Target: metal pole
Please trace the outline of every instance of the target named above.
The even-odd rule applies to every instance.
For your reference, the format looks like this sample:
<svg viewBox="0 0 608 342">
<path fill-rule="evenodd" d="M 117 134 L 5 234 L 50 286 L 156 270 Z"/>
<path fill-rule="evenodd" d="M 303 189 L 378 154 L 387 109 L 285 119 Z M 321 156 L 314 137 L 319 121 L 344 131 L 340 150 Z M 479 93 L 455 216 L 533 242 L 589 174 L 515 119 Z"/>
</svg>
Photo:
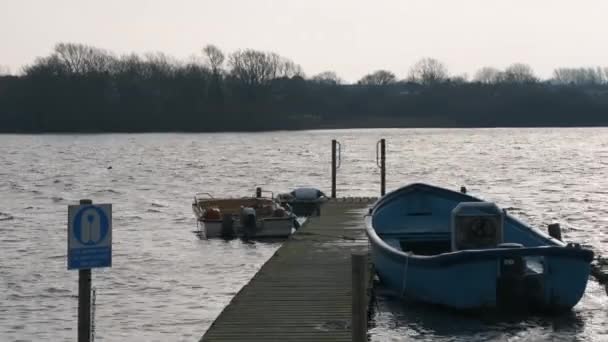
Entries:
<svg viewBox="0 0 608 342">
<path fill-rule="evenodd" d="M 385 145 L 385 139 L 381 139 L 380 142 L 380 157 L 381 179 L 381 196 L 384 196 L 386 191 L 386 173 L 385 156 L 386 152 Z"/>
<path fill-rule="evenodd" d="M 91 274 L 91 269 L 81 269 L 79 272 L 78 320 L 78 342 L 90 342 L 91 334 L 91 281 L 92 283 Z M 84 199 L 79 201 L 81 205 L 89 205 L 93 203 L 92 200 Z"/>
<path fill-rule="evenodd" d="M 363 342 L 367 341 L 367 308 L 366 277 L 367 255 L 362 253 L 356 253 L 351 255 L 352 273 L 352 322 L 351 320 L 352 338 L 352 342 Z"/>
<path fill-rule="evenodd" d="M 332 187 L 331 198 L 336 198 L 336 174 L 337 170 L 336 165 L 336 158 L 337 142 L 334 138 L 332 141 Z"/>
</svg>

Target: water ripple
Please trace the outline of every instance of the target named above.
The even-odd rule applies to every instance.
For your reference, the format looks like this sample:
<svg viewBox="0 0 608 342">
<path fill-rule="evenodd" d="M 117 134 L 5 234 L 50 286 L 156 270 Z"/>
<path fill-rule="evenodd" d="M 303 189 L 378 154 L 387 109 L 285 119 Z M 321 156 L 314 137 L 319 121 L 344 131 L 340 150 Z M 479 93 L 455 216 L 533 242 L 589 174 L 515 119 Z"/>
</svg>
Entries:
<svg viewBox="0 0 608 342">
<path fill-rule="evenodd" d="M 556 221 L 562 224 L 565 240 L 585 243 L 601 254 L 608 255 L 608 235 L 605 231 L 608 209 L 608 180 L 602 171 L 608 161 L 608 129 L 600 128 L 543 129 L 424 129 L 340 130 L 246 134 L 118 134 L 96 135 L 0 135 L 0 156 L 3 160 L 0 206 L 0 245 L 3 253 L 0 263 L 0 341 L 32 340 L 73 341 L 77 305 L 77 272 L 65 270 L 67 205 L 88 197 L 98 203 L 113 203 L 113 268 L 93 271 L 93 285 L 97 290 L 96 322 L 98 339 L 109 341 L 198 340 L 229 301 L 274 252 L 280 243 L 244 244 L 239 241 L 201 240 L 191 232 L 196 228 L 190 205 L 194 192 L 209 192 L 217 196 L 240 196 L 253 194 L 257 186 L 276 193 L 304 185 L 320 186 L 326 192 L 331 179 L 329 140 L 338 139 L 342 145 L 342 165 L 338 174 L 338 195 L 375 196 L 379 190 L 379 173 L 376 166 L 375 145 L 380 138 L 387 138 L 387 190 L 419 180 L 455 189 L 465 184 L 472 194 L 497 202 L 514 214 L 539 228 Z M 507 320 L 490 317 L 467 317 L 425 307 L 409 306 L 380 297 L 371 338 L 376 341 L 608 341 L 607 303 L 603 288 L 592 281 L 581 303 L 568 315 L 557 317 L 529 317 Z"/>
</svg>

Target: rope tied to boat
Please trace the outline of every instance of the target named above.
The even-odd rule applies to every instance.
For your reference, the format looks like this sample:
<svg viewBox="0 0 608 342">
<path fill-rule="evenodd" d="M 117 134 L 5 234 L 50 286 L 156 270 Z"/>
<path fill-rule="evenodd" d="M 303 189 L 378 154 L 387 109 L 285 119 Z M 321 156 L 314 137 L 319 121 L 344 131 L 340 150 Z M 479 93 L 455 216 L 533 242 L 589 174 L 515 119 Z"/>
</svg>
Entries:
<svg viewBox="0 0 608 342">
<path fill-rule="evenodd" d="M 402 278 L 403 279 L 402 281 L 401 296 L 404 297 L 407 283 L 407 273 L 409 265 L 409 261 L 410 257 L 412 254 L 413 253 L 409 252 L 407 254 L 406 262 L 405 260 Z"/>
</svg>

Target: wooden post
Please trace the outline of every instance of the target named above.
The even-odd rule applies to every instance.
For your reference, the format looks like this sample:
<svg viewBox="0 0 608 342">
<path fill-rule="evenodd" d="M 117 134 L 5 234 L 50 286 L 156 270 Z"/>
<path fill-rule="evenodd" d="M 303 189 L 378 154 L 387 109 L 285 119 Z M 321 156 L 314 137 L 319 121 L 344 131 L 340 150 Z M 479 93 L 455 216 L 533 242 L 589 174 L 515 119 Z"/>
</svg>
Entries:
<svg viewBox="0 0 608 342">
<path fill-rule="evenodd" d="M 257 198 L 261 198 L 262 196 L 262 189 L 261 187 L 257 187 L 256 190 L 256 196 Z"/>
<path fill-rule="evenodd" d="M 337 170 L 336 166 L 337 166 L 336 162 L 336 158 L 337 142 L 334 138 L 332 141 L 332 185 L 331 198 L 336 198 L 336 174 Z"/>
<path fill-rule="evenodd" d="M 367 255 L 363 253 L 356 253 L 351 255 L 352 271 L 352 318 L 351 322 L 352 336 L 352 342 L 363 342 L 367 341 L 367 308 L 366 277 Z"/>
<path fill-rule="evenodd" d="M 561 228 L 559 223 L 548 224 L 548 232 L 550 236 L 561 241 L 562 241 Z"/>
<path fill-rule="evenodd" d="M 89 342 L 91 338 L 91 284 L 92 280 L 91 275 L 91 269 L 80 269 L 79 272 L 78 307 L 78 342 Z M 93 204 L 92 200 L 84 199 L 79 201 L 81 205 L 89 205 Z"/>
<path fill-rule="evenodd" d="M 465 186 L 461 186 L 460 191 L 461 193 L 466 194 L 467 192 L 467 188 Z"/>
<path fill-rule="evenodd" d="M 380 155 L 381 187 L 381 196 L 384 196 L 386 191 L 386 176 L 385 155 L 385 139 L 381 139 L 380 142 Z"/>
</svg>

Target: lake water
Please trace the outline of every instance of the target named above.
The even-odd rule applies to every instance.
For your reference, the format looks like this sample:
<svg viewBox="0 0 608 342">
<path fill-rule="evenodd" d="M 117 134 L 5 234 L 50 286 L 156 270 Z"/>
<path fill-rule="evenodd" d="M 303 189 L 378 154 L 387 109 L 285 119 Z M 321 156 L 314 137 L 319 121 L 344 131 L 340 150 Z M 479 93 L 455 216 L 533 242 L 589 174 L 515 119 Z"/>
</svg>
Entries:
<svg viewBox="0 0 608 342">
<path fill-rule="evenodd" d="M 376 196 L 379 191 L 379 172 L 375 163 L 375 146 L 379 138 L 387 138 L 387 189 L 392 189 L 411 182 L 426 182 L 455 189 L 465 184 L 472 194 L 496 202 L 524 220 L 540 227 L 552 222 L 561 222 L 565 240 L 581 242 L 608 256 L 608 179 L 603 171 L 608 163 L 608 128 L 546 129 L 396 129 L 204 134 L 0 135 L 0 341 L 72 341 L 76 339 L 77 303 L 77 272 L 66 270 L 66 236 L 67 206 L 83 198 L 113 205 L 113 268 L 93 270 L 93 284 L 96 289 L 96 341 L 193 341 L 198 340 L 231 298 L 276 250 L 280 243 L 245 244 L 239 241 L 200 240 L 191 232 L 196 228 L 190 205 L 195 192 L 240 196 L 253 194 L 256 185 L 279 193 L 299 186 L 315 186 L 330 192 L 330 140 L 336 138 L 342 143 L 342 163 L 338 176 L 338 196 Z M 608 341 L 608 300 L 603 288 L 591 280 L 583 300 L 569 314 L 552 317 L 479 317 L 450 313 L 432 307 L 395 302 L 379 293 L 371 332 L 373 341 Z"/>
</svg>

